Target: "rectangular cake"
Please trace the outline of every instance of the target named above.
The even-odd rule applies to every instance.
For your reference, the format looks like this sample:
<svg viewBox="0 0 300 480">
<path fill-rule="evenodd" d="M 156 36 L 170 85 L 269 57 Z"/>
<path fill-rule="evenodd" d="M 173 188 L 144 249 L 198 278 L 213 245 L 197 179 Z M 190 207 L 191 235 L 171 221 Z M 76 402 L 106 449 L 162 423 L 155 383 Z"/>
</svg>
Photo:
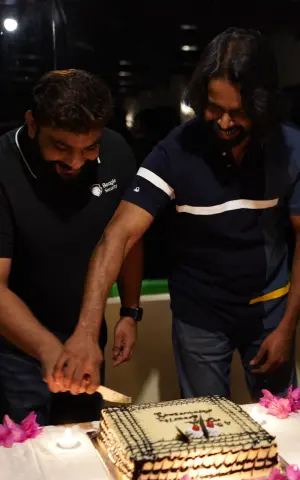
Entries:
<svg viewBox="0 0 300 480">
<path fill-rule="evenodd" d="M 99 436 L 98 440 L 100 447 L 114 464 L 122 476 L 129 479 L 156 480 L 168 480 L 179 479 L 186 475 L 193 479 L 200 478 L 227 477 L 231 479 L 243 479 L 263 477 L 269 474 L 274 467 L 278 466 L 277 446 L 275 439 L 238 406 L 223 397 L 204 397 L 194 399 L 180 400 L 151 404 L 144 404 L 103 409 L 101 416 Z"/>
</svg>

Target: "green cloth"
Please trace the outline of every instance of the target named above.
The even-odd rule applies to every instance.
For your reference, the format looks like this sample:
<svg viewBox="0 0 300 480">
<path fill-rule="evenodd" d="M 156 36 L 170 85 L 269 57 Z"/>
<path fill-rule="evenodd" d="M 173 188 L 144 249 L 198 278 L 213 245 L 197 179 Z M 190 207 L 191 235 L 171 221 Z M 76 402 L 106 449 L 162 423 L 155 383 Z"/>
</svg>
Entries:
<svg viewBox="0 0 300 480">
<path fill-rule="evenodd" d="M 142 285 L 141 295 L 151 295 L 168 293 L 169 292 L 168 287 L 168 281 L 163 279 L 158 279 L 160 280 L 143 280 Z M 118 297 L 119 295 L 118 291 L 117 286 L 115 283 L 112 288 L 110 293 L 110 297 Z"/>
</svg>

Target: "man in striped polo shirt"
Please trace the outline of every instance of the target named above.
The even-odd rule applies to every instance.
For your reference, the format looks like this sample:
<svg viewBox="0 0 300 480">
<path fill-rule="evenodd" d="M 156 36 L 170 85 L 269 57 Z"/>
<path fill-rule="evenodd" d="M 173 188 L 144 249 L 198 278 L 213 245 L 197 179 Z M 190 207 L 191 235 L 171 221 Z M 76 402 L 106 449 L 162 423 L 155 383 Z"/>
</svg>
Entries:
<svg viewBox="0 0 300 480">
<path fill-rule="evenodd" d="M 194 119 L 176 128 L 164 141 L 160 142 L 144 162 L 97 248 L 90 266 L 81 319 L 97 331 L 109 290 L 116 278 L 125 255 L 151 224 L 155 216 L 174 198 L 176 206 L 176 217 L 172 239 L 176 252 L 169 281 L 173 322 L 173 344 L 182 393 L 185 397 L 207 395 L 230 395 L 229 379 L 232 356 L 235 349 L 240 352 L 252 398 L 258 398 L 261 388 L 269 388 L 274 394 L 283 395 L 290 384 L 295 384 L 294 340 L 300 301 L 300 133 L 292 127 L 280 124 L 276 62 L 266 39 L 257 32 L 239 29 L 229 29 L 218 36 L 206 47 L 188 89 L 188 101 L 197 114 Z M 286 228 L 290 220 L 295 233 L 296 244 L 291 281 L 288 265 Z M 135 339 L 124 336 L 120 342 L 124 361 L 129 357 L 129 347 Z"/>
</svg>

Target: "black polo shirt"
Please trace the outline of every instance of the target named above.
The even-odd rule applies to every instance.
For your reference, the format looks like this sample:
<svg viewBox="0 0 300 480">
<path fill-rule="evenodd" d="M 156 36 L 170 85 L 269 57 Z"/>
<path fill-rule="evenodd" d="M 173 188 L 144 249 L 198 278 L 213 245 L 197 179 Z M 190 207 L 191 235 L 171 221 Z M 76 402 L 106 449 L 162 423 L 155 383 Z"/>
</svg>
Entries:
<svg viewBox="0 0 300 480">
<path fill-rule="evenodd" d="M 264 141 L 251 141 L 242 164 L 239 168 L 226 147 L 226 143 L 221 144 L 211 137 L 201 122 L 196 118 L 178 127 L 152 151 L 139 170 L 132 186 L 125 194 L 124 199 L 139 206 L 155 217 L 173 198 L 176 205 L 175 225 L 172 234 L 172 241 L 175 246 L 175 252 L 169 284 L 173 311 L 175 315 L 201 315 L 201 305 L 210 308 L 215 307 L 230 317 L 237 306 L 244 307 L 243 316 L 257 311 L 257 304 L 263 305 L 266 313 L 270 305 L 269 300 L 285 295 L 288 290 L 289 274 L 287 258 L 286 228 L 289 214 L 300 215 L 300 132 L 293 127 L 283 126 L 273 135 Z M 238 309 L 237 317 L 242 310 Z"/>
<path fill-rule="evenodd" d="M 0 257 L 12 258 L 12 267 L 8 285 L 26 304 L 41 323 L 52 330 L 64 333 L 71 333 L 78 321 L 84 285 L 90 257 L 106 226 L 112 217 L 121 199 L 125 189 L 133 179 L 136 170 L 133 155 L 130 148 L 119 134 L 109 129 L 104 129 L 98 160 L 91 163 L 88 173 L 80 184 L 70 185 L 59 178 L 56 174 L 52 175 L 48 172 L 47 162 L 30 155 L 27 132 L 20 129 L 0 137 Z"/>
</svg>

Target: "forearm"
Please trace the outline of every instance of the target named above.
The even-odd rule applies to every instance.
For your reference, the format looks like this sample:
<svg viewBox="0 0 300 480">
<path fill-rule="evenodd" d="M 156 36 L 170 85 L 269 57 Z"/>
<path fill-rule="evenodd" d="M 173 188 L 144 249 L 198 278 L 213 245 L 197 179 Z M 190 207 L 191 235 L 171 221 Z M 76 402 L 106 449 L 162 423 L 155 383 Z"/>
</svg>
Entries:
<svg viewBox="0 0 300 480">
<path fill-rule="evenodd" d="M 291 332 L 292 336 L 294 334 L 297 324 L 299 316 L 300 310 L 300 242 L 299 239 L 296 243 L 293 262 L 291 279 L 289 292 L 288 296 L 286 309 L 283 317 L 280 323 L 280 328 Z"/>
<path fill-rule="evenodd" d="M 127 249 L 128 239 L 120 235 L 111 234 L 108 230 L 103 236 L 95 250 L 90 263 L 85 288 L 82 307 L 79 320 L 76 331 L 83 331 L 90 336 L 98 339 L 104 312 L 106 301 L 112 286 L 116 280 L 120 271 Z"/>
<path fill-rule="evenodd" d="M 46 356 L 48 351 L 59 342 L 57 338 L 41 325 L 21 299 L 16 295 L 5 285 L 0 285 L 0 334 L 23 351 L 41 361 Z"/>
<path fill-rule="evenodd" d="M 133 247 L 124 259 L 117 281 L 118 289 L 122 305 L 128 308 L 133 308 L 139 306 L 140 293 L 143 276 L 143 241 L 139 240 Z"/>
</svg>

